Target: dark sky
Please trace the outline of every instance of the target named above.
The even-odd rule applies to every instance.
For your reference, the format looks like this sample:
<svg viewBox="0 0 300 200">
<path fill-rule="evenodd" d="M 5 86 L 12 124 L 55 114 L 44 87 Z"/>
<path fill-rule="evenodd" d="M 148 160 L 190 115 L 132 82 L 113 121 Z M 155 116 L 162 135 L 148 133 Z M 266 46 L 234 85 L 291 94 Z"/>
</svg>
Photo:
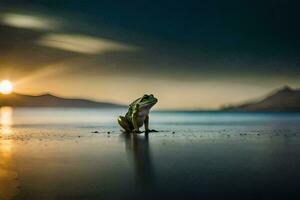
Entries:
<svg viewBox="0 0 300 200">
<path fill-rule="evenodd" d="M 52 92 L 65 95 L 78 96 L 78 92 L 70 87 L 75 85 L 82 96 L 121 102 L 126 102 L 143 91 L 156 93 L 162 100 L 162 107 L 177 108 L 214 107 L 258 96 L 283 85 L 300 86 L 299 76 L 300 72 L 300 22 L 299 1 L 261 0 L 247 0 L 167 1 L 95 1 L 89 0 L 81 1 L 71 0 L 27 1 L 8 0 L 0 2 L 1 22 L 0 29 L 1 61 L 0 66 L 1 78 L 9 77 L 17 82 L 25 77 L 26 81 L 16 87 L 27 92 Z M 33 81 L 42 81 L 40 87 L 26 87 L 25 83 L 33 85 Z M 60 73 L 49 73 L 50 68 L 63 69 Z M 55 83 L 47 81 L 47 77 L 55 79 Z M 102 90 L 101 94 L 94 94 L 97 89 Z M 127 87 L 127 91 L 119 91 L 123 87 Z M 201 101 L 202 96 L 210 96 L 205 98 Z M 191 102 L 188 106 L 185 102 Z"/>
</svg>

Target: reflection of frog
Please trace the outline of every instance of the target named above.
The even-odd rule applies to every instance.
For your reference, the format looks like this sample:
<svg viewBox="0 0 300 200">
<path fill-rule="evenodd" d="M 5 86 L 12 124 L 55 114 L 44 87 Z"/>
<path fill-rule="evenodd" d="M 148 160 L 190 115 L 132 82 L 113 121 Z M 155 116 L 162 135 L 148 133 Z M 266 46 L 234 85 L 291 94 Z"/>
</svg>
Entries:
<svg viewBox="0 0 300 200">
<path fill-rule="evenodd" d="M 146 95 L 146 94 L 142 97 L 137 99 L 129 105 L 129 107 L 128 111 L 125 116 L 126 117 L 120 116 L 119 115 L 118 121 L 119 125 L 127 132 L 141 133 L 138 129 L 143 126 L 144 123 L 145 127 L 145 131 L 146 133 L 151 132 L 155 132 L 155 130 L 150 130 L 149 127 L 149 112 L 152 107 L 156 104 L 158 100 L 151 94 L 152 95 Z"/>
</svg>

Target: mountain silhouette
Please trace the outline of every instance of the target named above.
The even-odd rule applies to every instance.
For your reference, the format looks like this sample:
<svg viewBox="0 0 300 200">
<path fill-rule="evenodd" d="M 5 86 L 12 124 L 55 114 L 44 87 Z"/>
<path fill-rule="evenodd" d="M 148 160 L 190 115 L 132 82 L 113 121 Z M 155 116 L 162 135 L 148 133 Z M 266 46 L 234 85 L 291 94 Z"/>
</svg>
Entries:
<svg viewBox="0 0 300 200">
<path fill-rule="evenodd" d="M 245 103 L 240 105 L 224 107 L 222 110 L 231 111 L 277 111 L 296 112 L 300 111 L 300 89 L 293 89 L 288 86 L 284 86 L 269 95 L 261 100 L 251 101 L 249 103 Z"/>
<path fill-rule="evenodd" d="M 89 107 L 110 108 L 119 108 L 124 107 L 123 105 L 105 102 L 99 102 L 90 100 L 82 99 L 75 99 L 63 98 L 59 97 L 49 94 L 40 95 L 36 96 L 19 94 L 15 93 L 13 93 L 9 95 L 4 95 L 0 94 L 0 106 L 24 107 L 83 107 L 87 108 Z"/>
</svg>

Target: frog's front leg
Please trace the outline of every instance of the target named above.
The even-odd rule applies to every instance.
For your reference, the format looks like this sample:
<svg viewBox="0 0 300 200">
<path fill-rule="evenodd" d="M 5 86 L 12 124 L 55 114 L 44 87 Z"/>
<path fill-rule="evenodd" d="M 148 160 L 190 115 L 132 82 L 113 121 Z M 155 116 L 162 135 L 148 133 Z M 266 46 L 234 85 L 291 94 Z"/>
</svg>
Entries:
<svg viewBox="0 0 300 200">
<path fill-rule="evenodd" d="M 144 121 L 145 131 L 145 133 L 154 132 L 159 132 L 153 129 L 151 131 L 149 128 L 149 116 L 148 114 Z"/>
<path fill-rule="evenodd" d="M 148 114 L 144 121 L 145 132 L 148 133 L 146 132 L 150 132 L 149 127 L 149 116 Z"/>
</svg>

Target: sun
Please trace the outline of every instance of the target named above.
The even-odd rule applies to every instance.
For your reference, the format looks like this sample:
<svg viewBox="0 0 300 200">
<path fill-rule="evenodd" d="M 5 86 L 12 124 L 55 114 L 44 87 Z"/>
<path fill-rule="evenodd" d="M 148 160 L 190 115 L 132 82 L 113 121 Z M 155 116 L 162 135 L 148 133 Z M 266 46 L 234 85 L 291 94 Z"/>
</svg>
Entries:
<svg viewBox="0 0 300 200">
<path fill-rule="evenodd" d="M 9 94 L 13 92 L 13 85 L 11 81 L 7 80 L 2 80 L 0 83 L 0 93 L 3 94 Z"/>
</svg>

